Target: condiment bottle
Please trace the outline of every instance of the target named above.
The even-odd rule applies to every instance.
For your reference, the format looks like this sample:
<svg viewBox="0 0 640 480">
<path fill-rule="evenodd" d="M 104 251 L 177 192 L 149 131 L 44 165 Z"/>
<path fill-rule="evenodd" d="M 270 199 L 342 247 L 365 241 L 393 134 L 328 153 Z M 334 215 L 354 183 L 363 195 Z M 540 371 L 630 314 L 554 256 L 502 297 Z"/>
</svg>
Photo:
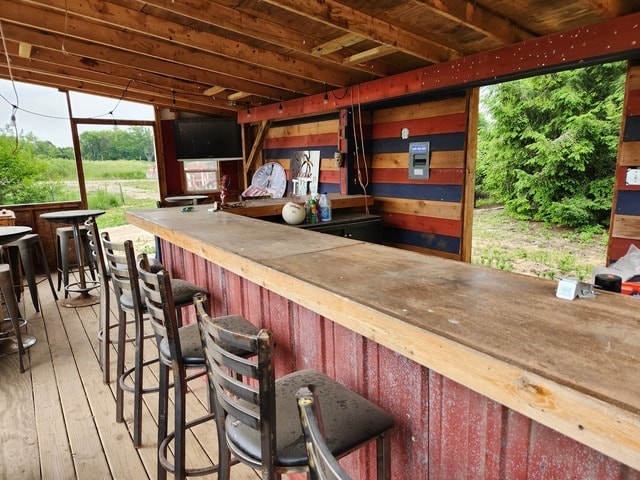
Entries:
<svg viewBox="0 0 640 480">
<path fill-rule="evenodd" d="M 315 197 L 311 196 L 313 197 L 309 200 L 310 212 L 310 219 L 311 223 L 317 223 L 317 203 Z"/>
</svg>

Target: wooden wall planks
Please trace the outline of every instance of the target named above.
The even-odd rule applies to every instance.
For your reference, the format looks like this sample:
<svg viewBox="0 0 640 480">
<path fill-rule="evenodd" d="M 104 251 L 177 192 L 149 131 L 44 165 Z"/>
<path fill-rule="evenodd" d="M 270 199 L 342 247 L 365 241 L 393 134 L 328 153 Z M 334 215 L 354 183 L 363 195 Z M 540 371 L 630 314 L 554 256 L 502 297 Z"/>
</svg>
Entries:
<svg viewBox="0 0 640 480">
<path fill-rule="evenodd" d="M 399 106 L 358 111 L 322 118 L 314 117 L 272 125 L 264 143 L 265 160 L 278 162 L 288 171 L 291 158 L 296 151 L 317 149 L 321 151 L 320 191 L 350 193 L 363 187 L 357 185 L 357 166 L 355 160 L 355 148 L 363 148 L 369 168 L 369 178 L 362 181 L 367 192 L 375 197 L 373 211 L 383 217 L 383 242 L 394 246 L 457 259 L 463 259 L 462 241 L 464 225 L 465 180 L 473 169 L 468 164 L 468 136 L 477 134 L 469 129 L 470 103 L 477 97 L 470 92 L 460 92 L 446 98 Z M 427 180 L 408 179 L 409 165 L 408 152 L 409 142 L 430 141 L 430 174 Z M 335 167 L 332 153 L 344 148 L 348 161 L 344 167 Z M 410 136 L 403 140 L 399 134 L 403 128 L 409 129 Z"/>
<path fill-rule="evenodd" d="M 626 175 L 629 168 L 640 168 L 640 60 L 630 61 L 628 68 L 620 143 L 617 163 L 613 206 L 612 210 L 610 234 L 607 256 L 607 264 L 614 262 L 625 255 L 631 244 L 640 245 L 640 186 L 626 185 Z"/>
<path fill-rule="evenodd" d="M 476 132 L 468 132 L 469 116 L 469 93 L 463 92 L 442 100 L 428 101 L 416 104 L 373 111 L 371 132 L 372 158 L 372 179 L 371 192 L 375 199 L 373 210 L 383 216 L 383 241 L 395 246 L 458 259 L 462 259 L 462 246 L 464 187 L 467 170 L 467 136 Z M 409 142 L 430 142 L 430 174 L 427 180 L 409 179 Z M 404 140 L 399 133 L 404 128 L 409 129 L 409 137 Z"/>
<path fill-rule="evenodd" d="M 318 186 L 318 192 L 339 193 L 345 193 L 341 187 L 341 171 L 345 167 L 335 167 L 333 160 L 334 153 L 340 150 L 340 135 L 341 129 L 339 114 L 328 115 L 278 123 L 274 122 L 269 130 L 263 144 L 264 156 L 266 161 L 275 161 L 282 165 L 287 172 L 287 178 L 291 180 L 290 167 L 290 160 L 296 151 L 319 150 L 321 162 Z"/>
</svg>

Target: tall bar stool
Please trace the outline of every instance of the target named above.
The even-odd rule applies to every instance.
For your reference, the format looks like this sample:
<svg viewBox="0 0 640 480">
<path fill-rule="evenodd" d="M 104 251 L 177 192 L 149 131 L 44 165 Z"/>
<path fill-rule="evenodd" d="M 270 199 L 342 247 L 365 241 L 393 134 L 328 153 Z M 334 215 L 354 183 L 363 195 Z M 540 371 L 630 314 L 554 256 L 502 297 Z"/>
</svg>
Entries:
<svg viewBox="0 0 640 480">
<path fill-rule="evenodd" d="M 111 330 L 118 327 L 117 323 L 111 323 L 110 300 L 110 276 L 105 261 L 99 232 L 97 224 L 94 219 L 90 219 L 85 222 L 89 247 L 89 251 L 96 266 L 100 288 L 99 327 L 98 335 L 99 345 L 99 360 L 101 368 L 103 372 L 103 383 L 108 384 L 110 381 L 110 360 L 111 338 Z"/>
<path fill-rule="evenodd" d="M 19 239 L 4 246 L 9 250 L 10 257 L 14 259 L 18 256 L 14 252 L 17 250 L 28 286 L 33 304 L 37 313 L 40 311 L 40 307 L 35 269 L 34 254 L 39 258 L 41 268 L 48 281 L 51 291 L 55 300 L 59 300 L 54 287 L 44 249 L 39 234 L 31 234 L 25 235 Z"/>
<path fill-rule="evenodd" d="M 151 324 L 156 336 L 160 356 L 158 420 L 158 460 L 157 479 L 164 480 L 169 472 L 173 473 L 175 479 L 181 480 L 188 476 L 199 476 L 218 471 L 218 464 L 195 468 L 187 468 L 185 463 L 186 443 L 186 433 L 190 428 L 213 419 L 212 413 L 186 422 L 186 403 L 187 381 L 206 375 L 206 367 L 203 349 L 197 324 L 178 327 L 173 292 L 168 274 L 164 269 L 155 274 L 150 270 L 148 257 L 144 254 L 138 257 L 138 271 L 141 282 L 141 291 L 151 319 Z M 257 332 L 257 328 L 241 316 L 233 315 L 215 318 L 218 321 L 228 323 L 235 329 L 251 332 Z M 174 392 L 174 432 L 168 432 L 169 372 L 172 371 Z M 170 442 L 174 444 L 173 452 L 174 460 L 173 464 L 166 458 Z M 236 350 L 237 355 L 248 355 L 248 351 Z M 188 371 L 195 371 L 192 375 L 187 375 Z"/>
<path fill-rule="evenodd" d="M 132 241 L 128 240 L 123 243 L 110 241 L 108 236 L 104 231 L 101 236 L 110 277 L 118 303 L 117 381 L 116 390 L 116 422 L 123 422 L 124 391 L 134 393 L 133 438 L 133 442 L 136 447 L 141 446 L 142 424 L 142 395 L 158 391 L 158 387 L 145 388 L 143 384 L 143 368 L 159 361 L 158 357 L 144 361 L 144 340 L 153 336 L 144 334 L 144 323 L 147 311 L 141 297 L 136 260 Z M 208 294 L 206 290 L 192 283 L 177 279 L 171 279 L 172 289 L 176 292 L 175 301 L 176 310 L 192 304 L 195 293 Z M 125 370 L 126 343 L 132 342 L 126 339 L 127 323 L 134 322 L 135 333 L 132 341 L 135 345 L 134 366 Z M 129 321 L 127 316 L 133 316 Z"/>
<path fill-rule="evenodd" d="M 276 380 L 272 360 L 272 334 L 264 329 L 253 335 L 234 330 L 209 317 L 204 308 L 204 299 L 197 297 L 195 303 L 207 365 L 210 396 L 215 398 L 214 403 L 220 455 L 219 480 L 229 480 L 231 455 L 248 466 L 261 470 L 263 480 L 280 478 L 282 473 L 309 471 L 309 460 L 306 450 L 304 435 L 297 412 L 296 392 L 303 386 L 314 385 L 325 416 L 324 425 L 330 451 L 334 457 L 339 458 L 375 440 L 377 449 L 377 480 L 390 480 L 390 446 L 387 432 L 394 424 L 393 418 L 381 408 L 321 372 L 313 370 L 295 371 Z M 251 350 L 257 360 L 240 358 L 232 351 L 239 348 Z M 237 374 L 243 375 L 240 381 Z"/>
<path fill-rule="evenodd" d="M 323 423 L 315 388 L 312 384 L 299 388 L 296 394 L 297 403 L 300 416 L 300 421 L 304 434 L 306 447 L 309 460 L 309 468 L 312 480 L 352 480 L 350 476 L 344 470 L 332 454 L 326 442 Z"/>
<path fill-rule="evenodd" d="M 8 312 L 11 325 L 11 329 L 0 328 L 0 356 L 8 355 L 17 352 L 19 357 L 19 369 L 22 374 L 25 370 L 23 360 L 26 351 L 20 330 L 21 324 L 23 324 L 14 289 L 10 266 L 7 264 L 0 264 L 0 292 L 2 296 L 2 300 Z M 35 342 L 35 338 L 31 343 L 26 346 L 30 346 Z"/>
<path fill-rule="evenodd" d="M 56 230 L 56 253 L 58 277 L 57 290 L 60 291 L 61 285 L 67 286 L 69 283 L 69 273 L 71 267 L 69 257 L 69 244 L 74 244 L 73 237 L 73 227 L 58 227 Z M 86 226 L 80 226 L 80 236 L 84 249 L 85 258 L 91 274 L 92 279 L 96 281 L 95 272 L 95 264 L 91 255 L 87 235 L 87 230 Z M 68 298 L 68 292 L 65 287 L 65 298 Z M 76 252 L 76 255 L 82 255 L 83 252 Z"/>
</svg>

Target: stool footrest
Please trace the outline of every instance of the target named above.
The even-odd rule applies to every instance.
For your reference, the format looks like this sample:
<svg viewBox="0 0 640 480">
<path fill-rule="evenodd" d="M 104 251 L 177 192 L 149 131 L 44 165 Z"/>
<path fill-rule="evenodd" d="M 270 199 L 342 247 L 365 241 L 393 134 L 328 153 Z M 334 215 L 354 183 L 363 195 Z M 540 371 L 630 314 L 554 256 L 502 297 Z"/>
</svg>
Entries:
<svg viewBox="0 0 640 480">
<path fill-rule="evenodd" d="M 120 388 L 124 391 L 132 393 L 135 392 L 135 386 L 128 385 L 126 382 L 131 376 L 135 371 L 135 367 L 132 367 L 123 372 L 119 378 L 118 381 Z M 146 388 L 142 389 L 142 393 L 151 393 L 160 391 L 157 385 L 156 387 Z M 159 360 L 158 358 L 154 359 L 143 362 L 142 366 L 143 368 L 158 362 Z"/>
<path fill-rule="evenodd" d="M 175 466 L 167 458 L 167 452 L 169 443 L 175 438 L 175 431 L 168 433 L 158 448 L 158 460 L 165 470 L 170 473 L 175 473 Z M 217 463 L 206 467 L 202 467 L 189 469 L 185 469 L 186 476 L 201 476 L 216 472 L 220 469 Z M 207 414 L 191 421 L 185 424 L 185 431 L 201 424 L 215 419 L 215 414 Z"/>
</svg>

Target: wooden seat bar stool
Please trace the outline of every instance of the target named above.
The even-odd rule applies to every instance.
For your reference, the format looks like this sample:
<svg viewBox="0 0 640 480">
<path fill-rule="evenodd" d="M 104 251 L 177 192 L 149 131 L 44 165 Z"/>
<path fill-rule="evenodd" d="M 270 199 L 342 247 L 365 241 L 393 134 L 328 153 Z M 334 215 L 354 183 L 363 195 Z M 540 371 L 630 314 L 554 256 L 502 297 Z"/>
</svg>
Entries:
<svg viewBox="0 0 640 480">
<path fill-rule="evenodd" d="M 194 324 L 179 327 L 177 320 L 171 281 L 165 269 L 157 273 L 152 272 L 146 254 L 141 254 L 138 260 L 138 271 L 141 282 L 141 289 L 157 340 L 160 358 L 158 420 L 158 463 L 157 480 L 164 480 L 168 472 L 173 473 L 175 479 L 181 480 L 188 476 L 198 476 L 217 472 L 218 464 L 188 469 L 185 462 L 187 431 L 197 425 L 213 420 L 213 414 L 204 415 L 187 421 L 186 410 L 187 381 L 206 375 L 206 365 L 198 325 Z M 241 316 L 231 315 L 216 318 L 216 321 L 231 325 L 236 329 L 257 332 L 257 328 Z M 168 432 L 169 378 L 169 371 L 172 371 L 174 394 L 174 431 Z M 173 465 L 167 458 L 168 446 L 173 441 Z M 237 355 L 247 355 L 246 351 L 236 350 Z M 188 371 L 195 371 L 192 375 L 187 375 Z M 200 293 L 198 298 L 206 298 Z M 209 410 L 213 411 L 211 404 Z"/>
<path fill-rule="evenodd" d="M 390 448 L 387 432 L 394 424 L 393 418 L 381 408 L 324 374 L 314 370 L 302 370 L 291 373 L 276 380 L 272 360 L 272 335 L 264 329 L 253 335 L 233 330 L 212 320 L 206 312 L 203 300 L 197 298 L 195 304 L 207 362 L 209 390 L 214 399 L 220 454 L 219 480 L 229 480 L 231 456 L 252 467 L 261 470 L 263 480 L 279 479 L 283 473 L 309 472 L 309 460 L 305 446 L 304 435 L 297 412 L 296 393 L 302 386 L 314 385 L 325 416 L 325 429 L 331 454 L 338 459 L 375 439 L 377 447 L 377 480 L 390 480 Z M 235 355 L 230 348 L 250 350 L 256 357 L 248 359 Z"/>
</svg>

